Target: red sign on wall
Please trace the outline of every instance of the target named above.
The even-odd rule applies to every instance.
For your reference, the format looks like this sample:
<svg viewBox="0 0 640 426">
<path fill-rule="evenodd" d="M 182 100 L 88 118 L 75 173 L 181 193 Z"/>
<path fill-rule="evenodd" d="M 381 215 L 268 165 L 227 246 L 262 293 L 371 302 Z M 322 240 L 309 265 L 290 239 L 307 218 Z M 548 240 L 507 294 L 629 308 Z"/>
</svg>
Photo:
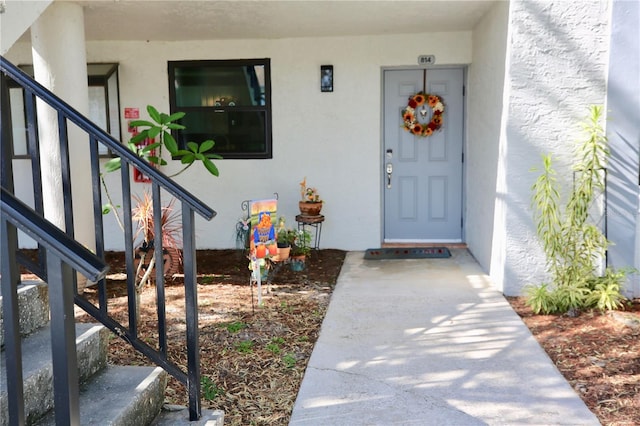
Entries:
<svg viewBox="0 0 640 426">
<path fill-rule="evenodd" d="M 127 119 L 139 119 L 140 115 L 139 114 L 139 108 L 127 107 L 128 108 L 124 108 L 124 118 Z"/>
<path fill-rule="evenodd" d="M 136 168 L 134 166 L 133 173 L 134 182 L 147 183 L 151 182 L 151 179 Z M 154 143 L 154 139 L 147 138 L 138 144 L 138 149 L 142 149 L 150 144 Z M 153 157 L 155 154 L 155 150 L 151 150 L 149 154 Z"/>
</svg>

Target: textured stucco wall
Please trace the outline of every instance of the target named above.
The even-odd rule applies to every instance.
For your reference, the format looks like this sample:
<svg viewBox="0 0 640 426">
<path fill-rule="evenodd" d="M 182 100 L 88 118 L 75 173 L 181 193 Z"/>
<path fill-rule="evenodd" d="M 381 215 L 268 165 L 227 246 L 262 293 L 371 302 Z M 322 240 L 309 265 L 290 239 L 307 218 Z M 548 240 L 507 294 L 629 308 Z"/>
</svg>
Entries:
<svg viewBox="0 0 640 426">
<path fill-rule="evenodd" d="M 54 0 L 11 0 L 3 2 L 4 9 L 0 16 L 0 54 L 4 55 L 15 42 L 24 34 L 40 15 Z"/>
<path fill-rule="evenodd" d="M 609 167 L 607 223 L 608 227 L 608 238 L 615 244 L 609 248 L 608 264 L 616 269 L 633 266 L 640 270 L 640 184 L 639 180 L 640 162 L 640 26 L 640 2 L 614 0 L 612 7 L 612 27 L 607 106 L 609 117 L 607 129 L 611 152 L 611 159 Z M 640 297 L 640 275 L 629 276 L 624 292 L 628 296 Z"/>
<path fill-rule="evenodd" d="M 488 272 L 491 260 L 497 165 L 502 110 L 508 18 L 509 3 L 505 1 L 497 4 L 483 18 L 473 31 L 473 59 L 469 69 L 467 91 L 467 109 L 468 115 L 466 159 L 466 181 L 465 232 L 468 248 L 484 269 Z"/>
<path fill-rule="evenodd" d="M 142 114 L 148 103 L 168 112 L 167 60 L 256 58 L 271 57 L 273 102 L 273 160 L 219 160 L 220 178 L 212 178 L 201 168 L 194 167 L 176 179 L 219 213 L 210 223 L 197 218 L 197 243 L 200 248 L 234 247 L 234 227 L 241 214 L 241 202 L 245 199 L 269 197 L 276 191 L 280 195 L 279 210 L 293 226 L 299 196 L 298 183 L 306 175 L 308 183 L 317 188 L 326 202 L 322 210 L 327 219 L 322 227 L 322 248 L 363 249 L 380 245 L 381 239 L 381 69 L 387 67 L 416 67 L 419 54 L 434 54 L 438 64 L 468 64 L 471 60 L 471 32 L 452 32 L 366 37 L 170 42 L 92 42 L 87 45 L 88 62 L 119 62 L 121 107 L 139 107 Z M 322 64 L 334 64 L 334 93 L 320 93 L 320 68 Z M 122 234 L 109 216 L 106 220 L 108 248 L 121 248 Z M 8 59 L 17 64 L 31 62 L 29 46 L 18 46 L 10 49 Z M 172 164 L 166 168 L 170 172 L 178 165 Z M 108 179 L 114 181 L 118 177 L 114 174 Z"/>
<path fill-rule="evenodd" d="M 586 116 L 589 104 L 604 104 L 605 99 L 609 38 L 609 1 L 551 2 L 547 1 L 513 0 L 510 4 L 508 46 L 502 126 L 498 159 L 497 195 L 494 218 L 494 236 L 490 274 L 495 283 L 508 295 L 520 294 L 524 285 L 542 282 L 545 278 L 545 260 L 537 240 L 530 204 L 530 188 L 537 176 L 529 170 L 538 165 L 542 154 L 551 152 L 561 181 L 570 183 L 569 168 L 574 141 L 580 136 L 579 122 Z"/>
</svg>

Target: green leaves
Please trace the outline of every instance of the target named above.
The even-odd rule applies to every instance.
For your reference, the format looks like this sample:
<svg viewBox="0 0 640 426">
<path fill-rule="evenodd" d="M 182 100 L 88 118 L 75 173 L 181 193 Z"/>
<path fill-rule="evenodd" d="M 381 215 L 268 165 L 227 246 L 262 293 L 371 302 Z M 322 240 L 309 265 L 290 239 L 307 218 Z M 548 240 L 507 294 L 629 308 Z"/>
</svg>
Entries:
<svg viewBox="0 0 640 426">
<path fill-rule="evenodd" d="M 121 159 L 122 158 L 119 157 L 111 159 L 110 160 L 106 162 L 104 166 L 105 172 L 109 173 L 114 171 L 120 169 L 121 165 Z"/>
<path fill-rule="evenodd" d="M 552 277 L 552 283 L 529 288 L 527 302 L 536 313 L 561 313 L 592 307 L 611 309 L 618 307 L 621 299 L 620 287 L 610 283 L 615 281 L 619 283 L 625 276 L 614 281 L 612 272 L 606 272 L 604 278 L 597 274 L 609 243 L 590 214 L 595 208 L 595 202 L 604 190 L 605 178 L 604 170 L 609 154 L 606 136 L 600 122 L 602 107 L 590 107 L 590 114 L 582 127 L 587 133 L 585 139 L 576 149 L 572 190 L 563 209 L 560 203 L 561 198 L 550 154 L 542 157 L 542 172 L 532 186 L 532 205 L 538 235 L 547 259 L 547 268 Z"/>
<path fill-rule="evenodd" d="M 168 164 L 164 158 L 162 151 L 166 148 L 172 158 L 178 157 L 181 163 L 186 166 L 170 177 L 175 177 L 183 172 L 196 162 L 201 162 L 206 170 L 213 176 L 220 176 L 217 166 L 210 160 L 215 159 L 221 159 L 222 157 L 212 152 L 215 145 L 214 140 L 207 140 L 199 144 L 192 142 L 187 142 L 187 149 L 180 149 L 175 139 L 171 134 L 171 130 L 182 130 L 186 127 L 176 122 L 185 116 L 185 112 L 177 112 L 170 115 L 160 112 L 149 104 L 147 111 L 151 120 L 134 120 L 130 122 L 130 126 L 138 128 L 138 133 L 131 138 L 128 143 L 129 149 L 152 164 L 163 166 Z M 115 158 L 105 163 L 105 172 L 112 172 L 121 168 L 121 158 Z"/>
<path fill-rule="evenodd" d="M 219 176 L 219 171 L 216 165 L 210 160 L 211 158 L 218 159 L 223 158 L 216 153 L 209 152 L 215 146 L 215 142 L 212 140 L 206 140 L 199 145 L 194 142 L 187 142 L 187 150 L 177 150 L 174 156 L 179 156 L 182 164 L 186 164 L 187 166 L 179 172 L 171 176 L 176 176 L 181 173 L 197 161 L 200 161 L 209 172 L 211 174 L 215 176 Z"/>
</svg>

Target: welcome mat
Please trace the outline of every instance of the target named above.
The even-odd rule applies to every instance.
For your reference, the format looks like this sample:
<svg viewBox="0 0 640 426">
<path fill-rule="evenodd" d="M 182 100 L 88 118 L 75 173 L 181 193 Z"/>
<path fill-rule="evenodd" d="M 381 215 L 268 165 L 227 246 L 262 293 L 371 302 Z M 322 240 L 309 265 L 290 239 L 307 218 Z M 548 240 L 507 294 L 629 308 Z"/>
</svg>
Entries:
<svg viewBox="0 0 640 426">
<path fill-rule="evenodd" d="M 411 259 L 434 258 L 447 258 L 452 256 L 448 248 L 442 247 L 427 247 L 423 248 L 413 247 L 408 247 L 406 248 L 389 248 L 367 249 L 365 252 L 364 259 L 376 260 L 377 259 Z"/>
</svg>

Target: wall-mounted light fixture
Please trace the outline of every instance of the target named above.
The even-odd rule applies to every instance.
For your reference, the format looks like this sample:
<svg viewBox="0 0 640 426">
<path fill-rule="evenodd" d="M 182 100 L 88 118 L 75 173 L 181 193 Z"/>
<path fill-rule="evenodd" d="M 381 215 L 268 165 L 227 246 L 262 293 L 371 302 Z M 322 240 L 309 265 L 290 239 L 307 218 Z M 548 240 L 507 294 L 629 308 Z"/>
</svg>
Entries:
<svg viewBox="0 0 640 426">
<path fill-rule="evenodd" d="M 321 92 L 333 92 L 334 78 L 334 74 L 333 65 L 321 65 L 320 70 L 321 77 L 320 84 Z"/>
</svg>

